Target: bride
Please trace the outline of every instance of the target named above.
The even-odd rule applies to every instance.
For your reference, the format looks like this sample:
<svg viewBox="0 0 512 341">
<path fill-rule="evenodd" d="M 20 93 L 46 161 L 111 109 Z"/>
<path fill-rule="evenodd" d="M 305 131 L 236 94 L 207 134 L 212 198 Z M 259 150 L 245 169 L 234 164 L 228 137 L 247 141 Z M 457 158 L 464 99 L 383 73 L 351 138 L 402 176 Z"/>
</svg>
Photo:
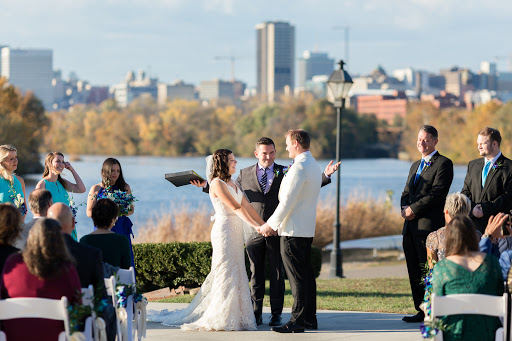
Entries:
<svg viewBox="0 0 512 341">
<path fill-rule="evenodd" d="M 256 330 L 256 323 L 253 311 L 245 265 L 244 246 L 244 222 L 256 230 L 264 223 L 245 197 L 240 188 L 230 178 L 235 173 L 237 162 L 233 153 L 227 149 L 219 149 L 211 156 L 207 157 L 207 179 L 210 185 L 210 198 L 215 210 L 215 221 L 211 233 L 211 241 L 213 249 L 211 270 L 197 295 L 187 308 L 170 312 L 166 310 L 159 312 L 149 312 L 148 321 L 157 322 L 171 326 L 181 326 L 181 330 Z"/>
</svg>

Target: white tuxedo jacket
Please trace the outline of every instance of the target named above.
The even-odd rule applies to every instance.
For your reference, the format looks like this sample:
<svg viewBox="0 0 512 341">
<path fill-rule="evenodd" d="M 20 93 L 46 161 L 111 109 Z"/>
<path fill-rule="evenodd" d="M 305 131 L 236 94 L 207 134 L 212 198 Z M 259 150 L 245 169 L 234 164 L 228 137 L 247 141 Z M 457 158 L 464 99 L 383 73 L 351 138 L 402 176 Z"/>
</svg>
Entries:
<svg viewBox="0 0 512 341">
<path fill-rule="evenodd" d="M 306 237 L 314 237 L 316 221 L 316 210 L 317 202 L 322 181 L 322 172 L 315 159 L 308 150 L 307 151 L 295 157 L 293 164 L 285 175 L 280 186 L 279 197 L 279 205 L 267 222 L 281 236 Z"/>
</svg>

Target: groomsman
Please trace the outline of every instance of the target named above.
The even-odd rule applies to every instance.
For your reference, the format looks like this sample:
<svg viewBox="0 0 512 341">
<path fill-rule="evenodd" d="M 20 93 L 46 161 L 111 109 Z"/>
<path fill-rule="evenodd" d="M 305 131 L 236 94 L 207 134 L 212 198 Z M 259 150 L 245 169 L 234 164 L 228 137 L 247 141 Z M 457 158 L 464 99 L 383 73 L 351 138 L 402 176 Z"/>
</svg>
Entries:
<svg viewBox="0 0 512 341">
<path fill-rule="evenodd" d="M 509 214 L 512 207 L 512 161 L 504 156 L 500 151 L 501 137 L 500 132 L 494 128 L 486 127 L 480 131 L 477 137 L 477 145 L 479 154 L 484 157 L 469 162 L 467 173 L 461 193 L 465 194 L 471 201 L 472 205 L 472 209 L 470 216 L 478 230 L 483 233 L 488 222 L 490 216 L 495 215 L 501 212 Z"/>
<path fill-rule="evenodd" d="M 294 300 L 290 321 L 281 327 L 272 327 L 273 331 L 281 333 L 295 333 L 302 332 L 306 329 L 318 329 L 316 314 L 316 285 L 314 273 L 310 260 L 312 243 L 315 232 L 316 218 L 316 205 L 322 181 L 321 170 L 309 150 L 310 140 L 308 133 L 303 130 L 297 129 L 286 132 L 286 149 L 294 162 L 283 179 L 279 192 L 279 204 L 274 213 L 260 229 L 260 233 L 266 236 L 279 234 L 280 238 L 281 254 L 285 270 L 289 280 Z"/>
<path fill-rule="evenodd" d="M 405 220 L 403 228 L 403 245 L 414 304 L 418 313 L 413 316 L 405 316 L 402 321 L 409 322 L 420 322 L 424 320 L 424 313 L 420 308 L 424 295 L 424 287 L 422 281 L 422 269 L 427 260 L 426 249 L 426 239 L 429 233 L 438 229 L 444 225 L 443 207 L 453 179 L 453 162 L 442 155 L 434 149 L 438 142 L 438 132 L 433 126 L 425 125 L 420 128 L 417 142 L 417 146 L 422 158 L 412 164 L 401 199 L 401 215 Z"/>
<path fill-rule="evenodd" d="M 271 313 L 270 326 L 277 326 L 281 324 L 281 316 L 283 308 L 285 284 L 284 279 L 284 272 L 280 250 L 280 236 L 269 236 L 265 237 L 258 233 L 253 233 L 246 242 L 246 250 L 249 258 L 251 269 L 251 295 L 255 317 L 258 325 L 262 324 L 262 312 L 265 289 L 265 261 L 268 257 L 270 280 L 270 299 Z M 256 142 L 254 155 L 258 159 L 257 163 L 241 170 L 237 180 L 251 204 L 263 220 L 267 221 L 276 209 L 279 203 L 278 195 L 281 183 L 288 168 L 275 163 L 276 151 L 274 141 L 267 137 L 262 137 Z M 322 177 L 322 187 L 330 183 L 330 175 L 338 169 L 339 163 L 333 164 L 332 160 L 326 167 Z M 199 187 L 204 187 L 204 191 L 208 192 L 209 188 L 206 183 L 192 182 Z"/>
</svg>

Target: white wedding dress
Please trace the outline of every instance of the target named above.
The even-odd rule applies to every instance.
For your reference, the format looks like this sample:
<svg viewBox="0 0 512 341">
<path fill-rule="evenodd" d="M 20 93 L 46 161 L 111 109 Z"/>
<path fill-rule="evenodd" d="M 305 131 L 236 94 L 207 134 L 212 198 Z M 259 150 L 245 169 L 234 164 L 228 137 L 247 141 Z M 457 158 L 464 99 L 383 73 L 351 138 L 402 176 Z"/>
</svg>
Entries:
<svg viewBox="0 0 512 341">
<path fill-rule="evenodd" d="M 166 309 L 160 312 L 150 311 L 148 315 L 148 320 L 170 326 L 181 326 L 181 330 L 256 330 L 256 323 L 251 301 L 247 274 L 245 265 L 243 221 L 228 207 L 210 193 L 210 198 L 215 210 L 215 221 L 211 233 L 211 241 L 213 249 L 211 270 L 197 295 L 187 308 L 170 312 Z M 231 187 L 227 186 L 231 194 L 239 204 L 242 200 L 243 194 L 240 189 L 236 190 Z M 217 178 L 212 181 L 222 181 Z"/>
</svg>

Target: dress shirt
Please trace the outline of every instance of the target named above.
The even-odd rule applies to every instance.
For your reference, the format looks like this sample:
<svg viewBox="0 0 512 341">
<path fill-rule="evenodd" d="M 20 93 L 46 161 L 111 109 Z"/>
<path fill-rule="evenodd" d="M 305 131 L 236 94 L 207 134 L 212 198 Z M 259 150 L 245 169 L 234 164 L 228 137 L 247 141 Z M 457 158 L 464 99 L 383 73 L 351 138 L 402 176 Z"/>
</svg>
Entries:
<svg viewBox="0 0 512 341">
<path fill-rule="evenodd" d="M 266 192 L 268 192 L 272 184 L 274 176 L 274 163 L 270 166 L 269 166 L 266 172 L 267 176 Z M 256 171 L 257 175 L 258 183 L 261 183 L 261 179 L 264 171 L 265 171 L 265 167 L 264 167 L 258 163 L 260 162 L 258 162 Z"/>
</svg>

